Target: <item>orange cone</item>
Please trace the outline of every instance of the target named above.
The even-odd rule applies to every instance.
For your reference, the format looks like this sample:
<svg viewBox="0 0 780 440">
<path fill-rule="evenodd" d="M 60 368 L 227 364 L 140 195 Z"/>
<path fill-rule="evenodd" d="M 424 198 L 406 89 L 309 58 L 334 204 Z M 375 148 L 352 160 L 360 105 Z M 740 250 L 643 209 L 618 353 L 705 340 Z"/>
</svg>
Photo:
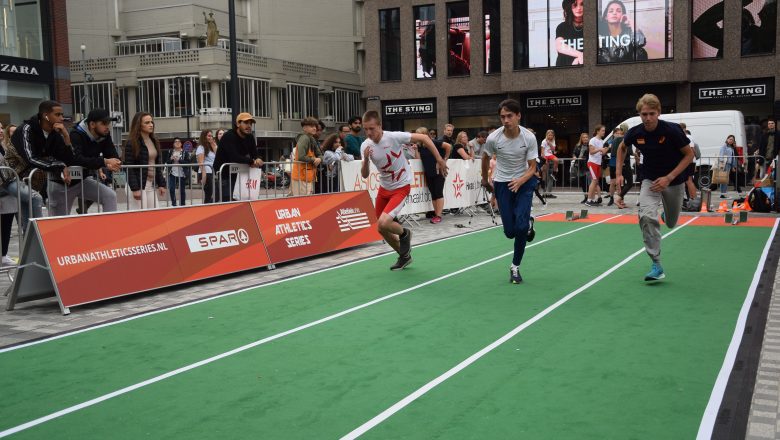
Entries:
<svg viewBox="0 0 780 440">
<path fill-rule="evenodd" d="M 700 213 L 708 213 L 709 211 L 707 204 L 705 202 L 703 196 L 701 206 Z"/>
<path fill-rule="evenodd" d="M 749 192 L 745 197 L 743 205 L 743 210 L 748 212 L 752 211 L 752 209 L 749 203 Z"/>
<path fill-rule="evenodd" d="M 725 201 L 721 201 L 717 210 L 715 211 L 720 213 L 729 211 L 728 206 L 726 201 L 724 200 Z"/>
</svg>

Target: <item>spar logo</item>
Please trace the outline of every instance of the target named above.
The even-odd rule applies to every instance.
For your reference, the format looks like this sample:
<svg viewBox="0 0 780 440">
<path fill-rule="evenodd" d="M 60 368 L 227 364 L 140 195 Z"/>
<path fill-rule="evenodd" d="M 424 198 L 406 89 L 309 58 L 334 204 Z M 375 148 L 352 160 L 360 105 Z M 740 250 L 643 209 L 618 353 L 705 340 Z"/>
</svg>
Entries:
<svg viewBox="0 0 780 440">
<path fill-rule="evenodd" d="M 337 213 L 337 220 L 340 231 L 345 232 L 362 229 L 370 227 L 370 223 L 368 218 L 368 214 L 357 208 L 342 208 Z"/>
<path fill-rule="evenodd" d="M 464 180 L 460 177 L 459 173 L 456 173 L 455 177 L 453 181 L 453 186 L 456 198 L 460 198 L 462 195 L 462 189 L 465 184 Z"/>
<path fill-rule="evenodd" d="M 243 229 L 237 230 L 230 230 L 197 235 L 187 236 L 186 239 L 191 253 L 195 253 L 243 245 L 249 244 L 249 235 L 247 231 Z"/>
</svg>

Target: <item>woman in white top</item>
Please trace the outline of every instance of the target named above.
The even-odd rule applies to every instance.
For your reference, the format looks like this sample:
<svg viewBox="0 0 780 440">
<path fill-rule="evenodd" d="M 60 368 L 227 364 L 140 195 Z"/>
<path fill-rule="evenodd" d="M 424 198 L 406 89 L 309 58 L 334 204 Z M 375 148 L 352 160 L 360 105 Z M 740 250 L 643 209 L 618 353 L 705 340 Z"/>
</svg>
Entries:
<svg viewBox="0 0 780 440">
<path fill-rule="evenodd" d="M 541 154 L 547 162 L 544 167 L 545 175 L 549 167 L 549 163 L 553 163 L 553 169 L 554 173 L 558 173 L 558 159 L 555 154 L 556 150 L 555 133 L 552 129 L 546 131 L 545 139 L 543 139 L 540 146 L 542 150 Z"/>
<path fill-rule="evenodd" d="M 204 193 L 204 203 L 213 203 L 214 199 L 213 182 L 213 166 L 217 148 L 217 142 L 214 138 L 210 130 L 206 129 L 201 131 L 199 139 L 199 144 L 196 150 L 196 156 L 199 167 L 200 183 L 202 184 Z"/>
<path fill-rule="evenodd" d="M 589 158 L 587 163 L 589 174 L 591 180 L 588 192 L 588 198 L 585 204 L 589 206 L 597 206 L 598 204 L 596 197 L 596 193 L 599 188 L 601 176 L 601 171 L 602 155 L 609 152 L 609 146 L 605 147 L 603 142 L 606 132 L 604 125 L 599 124 L 595 127 L 593 135 L 589 142 Z"/>
</svg>

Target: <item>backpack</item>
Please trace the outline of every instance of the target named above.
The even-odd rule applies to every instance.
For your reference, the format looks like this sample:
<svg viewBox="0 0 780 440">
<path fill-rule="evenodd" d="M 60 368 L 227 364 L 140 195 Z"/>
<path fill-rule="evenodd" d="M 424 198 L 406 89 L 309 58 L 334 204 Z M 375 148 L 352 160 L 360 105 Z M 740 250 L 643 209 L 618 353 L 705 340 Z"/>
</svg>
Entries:
<svg viewBox="0 0 780 440">
<path fill-rule="evenodd" d="M 6 152 L 5 158 L 9 166 L 15 170 L 20 179 L 23 179 L 29 176 L 33 168 L 25 158 L 21 156 L 11 142 L 8 142 L 5 148 Z M 38 171 L 32 178 L 29 185 L 35 190 L 39 192 L 43 192 L 46 181 L 46 176 L 44 172 Z"/>
<path fill-rule="evenodd" d="M 758 212 L 767 213 L 771 211 L 772 207 L 772 200 L 769 196 L 761 187 L 757 187 L 752 189 L 747 196 L 748 202 L 750 206 L 753 211 Z"/>
</svg>

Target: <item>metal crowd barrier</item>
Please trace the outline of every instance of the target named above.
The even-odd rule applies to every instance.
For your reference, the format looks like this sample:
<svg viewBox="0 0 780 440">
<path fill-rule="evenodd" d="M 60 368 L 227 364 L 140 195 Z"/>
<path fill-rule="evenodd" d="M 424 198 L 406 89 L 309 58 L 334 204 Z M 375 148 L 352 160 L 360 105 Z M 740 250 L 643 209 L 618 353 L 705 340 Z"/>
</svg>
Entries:
<svg viewBox="0 0 780 440">
<path fill-rule="evenodd" d="M 553 170 L 553 166 L 551 162 L 540 167 L 541 181 L 545 184 L 544 192 L 548 194 L 578 192 L 588 185 L 590 180 L 589 173 L 587 169 L 587 159 L 559 158 L 557 172 Z M 730 174 L 729 186 L 734 187 L 736 182 L 738 188 L 745 191 L 751 187 L 759 166 L 755 163 L 758 156 L 704 156 L 694 161 L 695 167 L 693 179 L 697 188 L 710 186 L 713 190 L 717 189 L 717 185 L 711 184 L 712 171 L 715 167 L 725 163 L 728 158 L 733 157 L 737 159 L 738 165 Z M 637 165 L 632 158 L 631 171 L 634 177 L 633 187 L 630 193 L 638 193 L 641 182 L 636 179 L 637 173 Z M 602 166 L 602 190 L 608 190 L 608 167 Z M 577 167 L 571 167 L 576 161 Z M 751 169 L 751 162 L 756 165 Z M 641 175 L 641 164 L 638 169 Z"/>
</svg>

